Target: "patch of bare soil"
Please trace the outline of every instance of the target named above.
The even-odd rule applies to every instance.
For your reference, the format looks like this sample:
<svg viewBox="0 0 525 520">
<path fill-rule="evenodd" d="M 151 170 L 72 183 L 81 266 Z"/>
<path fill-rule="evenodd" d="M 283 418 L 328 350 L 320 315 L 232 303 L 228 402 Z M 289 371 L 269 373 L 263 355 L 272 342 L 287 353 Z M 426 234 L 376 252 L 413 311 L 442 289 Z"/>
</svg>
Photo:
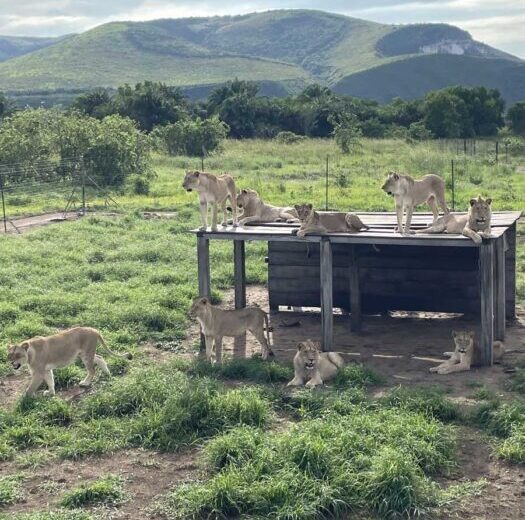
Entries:
<svg viewBox="0 0 525 520">
<path fill-rule="evenodd" d="M 1 510 L 2 513 L 41 511 L 57 509 L 64 493 L 82 484 L 92 482 L 103 475 L 114 474 L 122 477 L 127 498 L 120 506 L 97 508 L 97 512 L 112 519 L 127 520 L 135 520 L 161 518 L 162 514 L 154 511 L 152 506 L 159 502 L 177 484 L 193 480 L 198 476 L 198 469 L 195 462 L 196 456 L 195 451 L 176 454 L 165 454 L 142 450 L 126 450 L 102 457 L 90 458 L 79 461 L 57 461 L 25 472 L 23 500 Z M 16 472 L 12 463 L 3 465 L 0 469 L 0 476 Z"/>
<path fill-rule="evenodd" d="M 57 213 L 49 213 L 28 217 L 9 219 L 6 224 L 7 228 L 7 233 L 21 233 L 40 227 L 55 223 L 58 223 L 71 220 L 77 220 L 80 216 L 78 212 L 59 212 Z M 3 218 L 0 224 L 0 233 L 5 233 Z"/>
</svg>

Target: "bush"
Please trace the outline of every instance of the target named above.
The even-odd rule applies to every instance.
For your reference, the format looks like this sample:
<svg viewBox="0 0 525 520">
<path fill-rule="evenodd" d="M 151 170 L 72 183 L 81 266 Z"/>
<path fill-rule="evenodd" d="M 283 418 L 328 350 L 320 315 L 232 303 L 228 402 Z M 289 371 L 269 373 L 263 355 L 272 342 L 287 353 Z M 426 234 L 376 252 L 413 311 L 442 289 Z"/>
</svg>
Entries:
<svg viewBox="0 0 525 520">
<path fill-rule="evenodd" d="M 305 136 L 300 135 L 293 133 L 295 132 L 287 131 L 281 131 L 273 138 L 277 141 L 283 144 L 293 144 L 301 141 L 305 139 Z"/>
<path fill-rule="evenodd" d="M 228 126 L 216 117 L 206 119 L 197 119 L 195 120 L 185 119 L 172 124 L 156 127 L 151 135 L 161 143 L 161 147 L 166 149 L 169 154 L 174 155 L 186 155 L 198 157 L 203 157 L 219 149 L 222 141 L 226 138 L 228 131 Z"/>
<path fill-rule="evenodd" d="M 111 504 L 115 505 L 123 500 L 124 496 L 121 477 L 113 475 L 109 475 L 98 479 L 94 483 L 84 484 L 66 493 L 61 501 L 62 506 L 68 508 L 75 508 L 103 504 Z"/>
</svg>

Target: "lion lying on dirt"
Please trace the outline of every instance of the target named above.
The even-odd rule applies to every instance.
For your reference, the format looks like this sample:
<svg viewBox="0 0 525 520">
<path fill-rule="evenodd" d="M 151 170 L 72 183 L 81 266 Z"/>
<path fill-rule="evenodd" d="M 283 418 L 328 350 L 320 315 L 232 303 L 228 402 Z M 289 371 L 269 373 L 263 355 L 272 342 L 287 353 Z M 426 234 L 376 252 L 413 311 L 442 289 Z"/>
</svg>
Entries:
<svg viewBox="0 0 525 520">
<path fill-rule="evenodd" d="M 437 366 L 429 368 L 429 372 L 436 372 L 439 374 L 448 374 L 454 372 L 469 371 L 472 365 L 479 365 L 479 351 L 474 341 L 475 333 L 471 331 L 453 331 L 452 334 L 455 344 L 455 348 L 454 352 L 445 352 L 444 355 L 450 358 Z M 502 342 L 496 341 L 493 345 L 493 362 L 499 362 L 505 353 L 505 348 Z"/>
<path fill-rule="evenodd" d="M 472 239 L 477 244 L 482 244 L 482 238 L 490 238 L 491 220 L 491 198 L 484 199 L 480 196 L 476 199 L 470 199 L 470 207 L 467 215 L 460 215 L 448 214 L 440 218 L 431 227 L 416 231 L 420 234 L 429 233 L 440 233 L 461 234 Z"/>
<path fill-rule="evenodd" d="M 320 352 L 320 344 L 309 339 L 304 342 L 297 343 L 297 352 L 293 361 L 295 373 L 295 377 L 289 382 L 287 386 L 299 386 L 304 385 L 308 387 L 315 387 L 334 377 L 338 370 L 344 366 L 344 360 L 340 354 L 333 352 Z"/>
<path fill-rule="evenodd" d="M 295 210 L 299 218 L 301 225 L 298 230 L 294 230 L 291 232 L 301 238 L 308 234 L 348 233 L 356 233 L 360 231 L 370 229 L 360 219 L 358 216 L 352 213 L 319 213 L 314 210 L 312 204 L 304 204 L 300 205 L 295 205 Z"/>
<path fill-rule="evenodd" d="M 231 175 L 225 174 L 221 176 L 216 176 L 212 174 L 198 171 L 187 171 L 182 185 L 184 189 L 189 192 L 195 190 L 199 193 L 200 209 L 202 223 L 201 230 L 205 230 L 208 225 L 208 204 L 212 204 L 212 223 L 211 230 L 217 231 L 217 214 L 218 210 L 217 205 L 220 204 L 224 214 L 222 226 L 227 226 L 227 216 L 226 207 L 227 199 L 229 198 L 232 206 L 233 218 L 233 226 L 237 226 L 237 212 L 236 191 L 234 179 Z"/>
<path fill-rule="evenodd" d="M 205 337 L 207 361 L 211 362 L 215 356 L 215 361 L 220 361 L 223 337 L 236 337 L 250 331 L 262 346 L 262 357 L 265 361 L 269 357 L 274 355 L 270 347 L 269 326 L 267 313 L 257 306 L 231 310 L 224 310 L 212 305 L 208 299 L 203 297 L 194 298 L 189 314 L 195 315 L 200 324 Z M 266 325 L 267 339 L 263 332 Z"/>
<path fill-rule="evenodd" d="M 132 359 L 130 354 L 119 355 L 114 353 L 108 348 L 101 335 L 96 329 L 85 327 L 75 327 L 52 336 L 44 337 L 35 337 L 19 344 L 8 346 L 8 360 L 16 371 L 24 364 L 28 364 L 32 377 L 31 382 L 25 394 L 32 397 L 44 381 L 48 388 L 44 395 L 55 395 L 53 369 L 68 366 L 79 356 L 87 370 L 86 377 L 79 386 L 90 386 L 95 375 L 95 365 L 99 366 L 105 374 L 111 375 L 104 358 L 96 354 L 96 345 L 100 342 L 106 352 L 112 355 Z"/>
<path fill-rule="evenodd" d="M 391 172 L 382 187 L 387 194 L 394 197 L 397 216 L 397 226 L 394 230 L 404 234 L 410 234 L 415 233 L 410 228 L 413 211 L 415 206 L 426 202 L 430 207 L 433 214 L 433 224 L 437 221 L 439 213 L 438 209 L 438 205 L 441 207 L 445 215 L 450 213 L 445 201 L 445 184 L 443 179 L 436 175 L 431 174 L 423 176 L 420 180 L 415 180 L 410 176 Z M 403 229 L 403 215 L 406 210 L 406 221 Z"/>
<path fill-rule="evenodd" d="M 250 189 L 242 189 L 237 195 L 237 204 L 238 208 L 243 210 L 239 224 L 244 225 L 251 222 L 298 222 L 296 211 L 291 207 L 278 207 L 265 203 L 260 197 L 257 191 Z"/>
</svg>

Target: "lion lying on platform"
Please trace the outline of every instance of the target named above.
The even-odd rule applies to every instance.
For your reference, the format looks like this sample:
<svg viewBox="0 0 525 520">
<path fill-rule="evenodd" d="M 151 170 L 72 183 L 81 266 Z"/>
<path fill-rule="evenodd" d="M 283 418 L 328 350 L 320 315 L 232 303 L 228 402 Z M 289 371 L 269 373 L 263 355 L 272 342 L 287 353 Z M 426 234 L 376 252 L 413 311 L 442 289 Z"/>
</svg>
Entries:
<svg viewBox="0 0 525 520">
<path fill-rule="evenodd" d="M 260 197 L 257 191 L 250 189 L 242 189 L 237 195 L 237 202 L 238 208 L 243 210 L 239 223 L 241 226 L 251 222 L 298 222 L 296 211 L 293 207 L 278 207 L 265 203 Z"/>
<path fill-rule="evenodd" d="M 319 213 L 314 210 L 312 204 L 304 204 L 300 205 L 295 205 L 295 210 L 299 218 L 301 225 L 298 230 L 294 230 L 291 232 L 301 238 L 308 234 L 348 233 L 356 233 L 360 231 L 370 229 L 361 220 L 358 216 L 352 213 Z"/>
<path fill-rule="evenodd" d="M 115 356 L 131 359 L 131 354 L 118 355 L 111 351 L 107 346 L 98 330 L 93 328 L 83 327 L 76 327 L 48 337 L 35 337 L 19 344 L 10 346 L 8 350 L 8 359 L 15 370 L 19 369 L 22 365 L 27 363 L 32 376 L 31 382 L 26 391 L 26 395 L 32 396 L 44 381 L 48 387 L 46 394 L 53 396 L 55 392 L 53 369 L 65 367 L 71 364 L 79 357 L 82 361 L 87 371 L 87 376 L 80 384 L 80 386 L 90 386 L 95 376 L 95 365 L 99 366 L 105 374 L 111 375 L 104 358 L 96 354 L 97 343 L 101 344 L 106 352 Z"/>
<path fill-rule="evenodd" d="M 287 386 L 299 386 L 304 385 L 308 387 L 315 387 L 334 377 L 338 370 L 344 366 L 344 360 L 340 354 L 333 352 L 320 352 L 320 344 L 309 339 L 304 342 L 297 343 L 297 352 L 294 358 L 294 362 L 295 377 L 289 382 Z"/>
<path fill-rule="evenodd" d="M 447 214 L 440 218 L 431 227 L 416 231 L 420 234 L 431 233 L 439 233 L 462 234 L 470 238 L 477 244 L 481 244 L 483 238 L 490 238 L 491 222 L 491 198 L 484 199 L 480 196 L 476 199 L 470 199 L 470 207 L 467 215 L 461 215 Z"/>
<path fill-rule="evenodd" d="M 475 334 L 474 331 L 453 331 L 452 333 L 455 344 L 455 348 L 454 352 L 445 352 L 444 355 L 450 358 L 438 366 L 429 368 L 429 372 L 436 372 L 439 374 L 448 374 L 454 372 L 469 371 L 472 365 L 478 365 L 480 360 L 479 351 L 474 339 Z M 505 353 L 505 348 L 502 342 L 496 341 L 493 345 L 493 362 L 499 362 Z"/>
</svg>

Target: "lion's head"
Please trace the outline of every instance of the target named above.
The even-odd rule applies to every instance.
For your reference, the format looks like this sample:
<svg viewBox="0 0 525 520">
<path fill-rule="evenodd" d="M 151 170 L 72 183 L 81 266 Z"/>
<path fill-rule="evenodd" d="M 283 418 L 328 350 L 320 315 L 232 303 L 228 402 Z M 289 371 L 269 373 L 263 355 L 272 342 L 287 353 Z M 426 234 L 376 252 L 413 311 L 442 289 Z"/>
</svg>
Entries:
<svg viewBox="0 0 525 520">
<path fill-rule="evenodd" d="M 186 191 L 190 192 L 198 187 L 200 179 L 200 172 L 196 170 L 194 171 L 186 171 L 185 177 L 182 186 Z"/>
<path fill-rule="evenodd" d="M 465 331 L 455 331 L 455 329 L 452 333 L 453 338 L 455 343 L 456 349 L 459 353 L 465 353 L 472 344 L 474 337 L 475 333 L 471 330 Z"/>
<path fill-rule="evenodd" d="M 401 180 L 400 174 L 395 172 L 389 172 L 387 178 L 382 187 L 382 190 L 386 192 L 388 195 L 393 196 L 399 192 L 399 188 Z"/>
<path fill-rule="evenodd" d="M 7 360 L 9 361 L 14 369 L 17 370 L 24 364 L 28 362 L 28 349 L 30 345 L 27 341 L 17 345 L 10 345 L 8 348 Z"/>
<path fill-rule="evenodd" d="M 320 355 L 320 344 L 309 339 L 298 343 L 297 348 L 300 358 L 302 364 L 306 370 L 311 370 L 315 369 L 318 363 Z"/>
<path fill-rule="evenodd" d="M 478 227 L 483 228 L 489 225 L 490 220 L 491 216 L 491 208 L 492 198 L 483 199 L 480 195 L 478 198 L 474 198 L 470 199 L 470 208 L 469 210 L 470 220 L 475 222 Z"/>
<path fill-rule="evenodd" d="M 300 204 L 294 206 L 300 221 L 304 221 L 308 219 L 313 212 L 313 208 L 312 204 Z"/>
<path fill-rule="evenodd" d="M 238 208 L 245 208 L 249 206 L 254 202 L 260 200 L 260 198 L 257 191 L 250 189 L 243 189 L 238 192 L 237 198 L 237 204 Z"/>
<path fill-rule="evenodd" d="M 211 305 L 211 303 L 208 298 L 204 297 L 198 297 L 193 300 L 190 310 L 190 315 L 195 316 L 201 316 L 208 310 Z"/>
</svg>

